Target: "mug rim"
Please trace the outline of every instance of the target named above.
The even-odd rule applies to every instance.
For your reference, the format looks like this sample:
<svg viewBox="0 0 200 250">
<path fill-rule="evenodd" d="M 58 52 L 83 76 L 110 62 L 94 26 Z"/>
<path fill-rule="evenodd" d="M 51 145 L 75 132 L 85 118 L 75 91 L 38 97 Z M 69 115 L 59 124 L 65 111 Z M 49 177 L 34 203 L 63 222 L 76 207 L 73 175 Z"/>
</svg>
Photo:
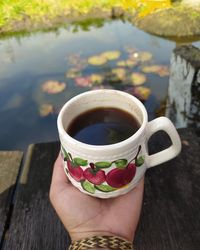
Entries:
<svg viewBox="0 0 200 250">
<path fill-rule="evenodd" d="M 77 146 L 85 149 L 98 151 L 107 150 L 114 150 L 122 147 L 130 143 L 136 139 L 141 135 L 145 128 L 148 120 L 148 117 L 147 112 L 142 102 L 137 98 L 126 92 L 118 90 L 104 89 L 100 89 L 102 90 L 90 90 L 77 95 L 73 97 L 64 104 L 60 111 L 58 115 L 57 121 L 57 125 L 59 134 L 63 136 L 64 141 L 68 141 L 68 143 L 71 143 Z M 104 93 L 104 92 L 108 93 L 109 92 L 113 94 L 118 93 L 123 96 L 133 100 L 139 107 L 143 117 L 141 118 L 143 119 L 142 123 L 139 128 L 133 135 L 126 139 L 117 143 L 106 145 L 94 145 L 81 142 L 75 139 L 68 134 L 64 128 L 62 122 L 62 118 L 66 107 L 84 96 L 92 95 L 93 94 Z"/>
</svg>

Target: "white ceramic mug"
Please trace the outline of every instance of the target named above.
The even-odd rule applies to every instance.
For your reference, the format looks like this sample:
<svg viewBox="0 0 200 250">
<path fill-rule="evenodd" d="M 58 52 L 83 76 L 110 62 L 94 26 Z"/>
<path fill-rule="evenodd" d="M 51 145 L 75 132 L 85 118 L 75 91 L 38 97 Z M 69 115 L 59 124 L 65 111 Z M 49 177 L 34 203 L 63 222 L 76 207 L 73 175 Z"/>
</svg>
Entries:
<svg viewBox="0 0 200 250">
<path fill-rule="evenodd" d="M 72 184 L 82 192 L 100 198 L 106 198 L 115 197 L 126 193 L 136 186 L 145 173 L 147 169 L 167 161 L 178 155 L 181 149 L 181 142 L 175 127 L 169 119 L 165 117 L 160 117 L 148 122 L 147 112 L 144 106 L 138 99 L 131 95 L 121 91 L 103 89 L 105 90 L 94 90 L 86 92 L 76 96 L 68 101 L 62 108 L 59 114 L 57 122 L 61 146 L 61 150 L 63 157 L 64 169 Z M 118 143 L 102 146 L 89 145 L 76 140 L 67 134 L 66 130 L 74 118 L 87 111 L 99 107 L 107 107 L 118 108 L 131 114 L 138 120 L 140 127 L 137 132 L 127 139 Z M 151 136 L 159 130 L 165 131 L 169 136 L 173 144 L 166 149 L 152 155 L 148 155 L 148 141 Z"/>
</svg>

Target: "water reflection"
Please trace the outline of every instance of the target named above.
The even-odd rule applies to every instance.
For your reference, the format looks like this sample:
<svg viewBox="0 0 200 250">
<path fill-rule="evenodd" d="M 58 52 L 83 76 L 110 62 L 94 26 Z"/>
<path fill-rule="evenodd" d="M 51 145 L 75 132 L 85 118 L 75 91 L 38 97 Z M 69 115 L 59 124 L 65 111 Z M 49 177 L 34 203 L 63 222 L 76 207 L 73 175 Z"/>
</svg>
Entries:
<svg viewBox="0 0 200 250">
<path fill-rule="evenodd" d="M 164 68 L 157 68 L 154 66 L 164 66 L 169 67 L 170 56 L 175 44 L 172 42 L 145 33 L 132 26 L 132 24 L 120 21 L 108 21 L 103 23 L 101 19 L 97 23 L 92 22 L 81 24 L 76 24 L 46 33 L 42 33 L 30 34 L 26 37 L 5 39 L 0 41 L 0 125 L 1 129 L 0 136 L 0 149 L 24 149 L 31 143 L 49 141 L 57 139 L 57 135 L 56 120 L 58 111 L 63 104 L 72 97 L 80 93 L 93 88 L 112 88 L 127 91 L 141 98 L 145 105 L 148 111 L 150 120 L 161 113 L 160 106 L 165 104 L 168 92 L 168 86 L 169 78 L 167 74 L 163 76 L 159 75 L 165 73 Z M 105 63 L 98 65 L 91 64 L 89 58 L 102 55 L 106 51 L 119 51 L 120 57 L 111 60 L 107 58 Z M 65 88 L 58 92 L 61 83 L 65 83 Z M 49 81 L 54 82 L 50 87 L 47 84 L 45 89 L 44 84 Z M 53 93 L 47 91 L 48 88 L 53 88 Z M 145 61 L 149 54 L 153 57 Z M 136 51 L 137 55 L 134 61 L 134 54 Z M 137 56 L 141 60 L 137 60 Z"/>
</svg>

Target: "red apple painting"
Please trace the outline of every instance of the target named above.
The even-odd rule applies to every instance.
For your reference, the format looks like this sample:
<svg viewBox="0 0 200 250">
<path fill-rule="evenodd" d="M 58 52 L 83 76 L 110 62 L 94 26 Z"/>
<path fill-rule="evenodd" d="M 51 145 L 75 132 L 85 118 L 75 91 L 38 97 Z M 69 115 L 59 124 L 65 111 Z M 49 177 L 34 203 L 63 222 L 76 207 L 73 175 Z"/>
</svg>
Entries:
<svg viewBox="0 0 200 250">
<path fill-rule="evenodd" d="M 114 161 L 110 162 L 106 161 L 96 162 L 93 163 L 88 161 L 81 158 L 75 157 L 73 158 L 71 154 L 65 150 L 63 146 L 61 146 L 61 150 L 63 159 L 65 161 L 67 166 L 65 166 L 67 173 L 75 180 L 80 183 L 81 187 L 87 192 L 93 194 L 97 191 L 100 192 L 113 192 L 120 188 L 122 188 L 129 184 L 134 178 L 138 167 L 143 166 L 144 162 L 144 155 L 138 155 L 141 149 L 140 145 L 134 158 L 128 162 L 127 159 L 118 159 Z M 108 170 L 111 166 L 112 168 L 110 171 Z"/>
<path fill-rule="evenodd" d="M 79 181 L 84 180 L 83 171 L 81 167 L 79 166 L 74 166 L 70 160 L 67 160 L 67 162 L 68 170 L 70 174 L 75 180 L 79 182 Z"/>
<path fill-rule="evenodd" d="M 120 188 L 126 185 L 131 182 L 135 175 L 136 171 L 136 165 L 134 163 L 130 163 L 123 169 L 117 168 L 113 169 L 107 174 L 106 178 L 106 182 L 112 187 L 116 188 Z"/>
<path fill-rule="evenodd" d="M 94 167 L 96 166 L 92 163 L 90 163 L 90 168 L 88 168 L 84 171 L 83 176 L 84 174 L 85 179 L 92 183 L 96 185 L 99 185 L 103 183 L 104 181 L 105 183 L 106 177 L 105 172 L 102 170 Z"/>
</svg>

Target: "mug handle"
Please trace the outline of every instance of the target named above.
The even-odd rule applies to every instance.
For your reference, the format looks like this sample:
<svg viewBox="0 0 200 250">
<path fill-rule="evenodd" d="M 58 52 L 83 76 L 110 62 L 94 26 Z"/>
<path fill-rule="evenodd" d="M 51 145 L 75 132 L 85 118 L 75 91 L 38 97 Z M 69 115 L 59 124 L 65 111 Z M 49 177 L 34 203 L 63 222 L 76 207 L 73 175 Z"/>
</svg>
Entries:
<svg viewBox="0 0 200 250">
<path fill-rule="evenodd" d="M 150 137 L 156 132 L 161 130 L 166 132 L 169 136 L 172 142 L 172 145 L 166 149 L 152 155 L 147 154 L 147 159 L 146 157 L 148 168 L 153 167 L 169 160 L 175 157 L 180 153 L 181 149 L 181 141 L 177 131 L 175 127 L 171 121 L 168 118 L 164 117 L 160 117 L 148 122 L 147 127 L 147 131 L 146 129 L 147 135 L 146 148 L 148 148 L 147 143 Z"/>
</svg>

